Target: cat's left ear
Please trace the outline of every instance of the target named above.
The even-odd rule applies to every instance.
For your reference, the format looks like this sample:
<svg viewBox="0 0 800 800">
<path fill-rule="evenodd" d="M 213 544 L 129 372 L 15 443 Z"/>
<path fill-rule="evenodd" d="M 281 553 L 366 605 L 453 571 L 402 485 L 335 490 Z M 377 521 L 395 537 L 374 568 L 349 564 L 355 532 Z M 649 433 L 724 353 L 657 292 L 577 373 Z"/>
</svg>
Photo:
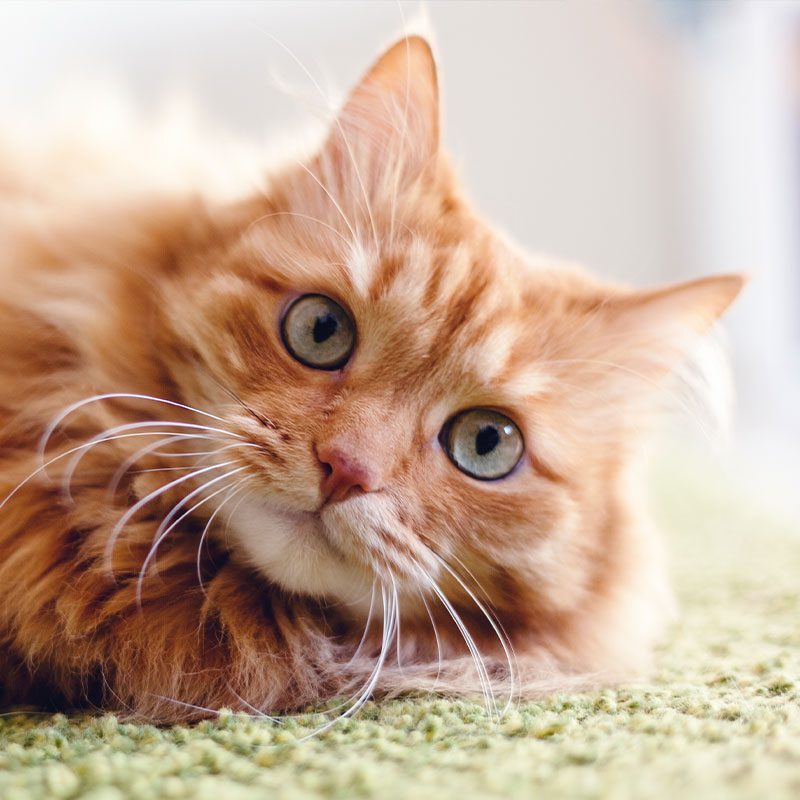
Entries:
<svg viewBox="0 0 800 800">
<path fill-rule="evenodd" d="M 709 277 L 647 291 L 640 291 L 612 298 L 603 307 L 604 329 L 595 342 L 603 349 L 604 357 L 634 374 L 655 380 L 674 370 L 689 353 L 697 339 L 705 334 L 723 314 L 741 291 L 746 279 L 739 273 Z"/>
<path fill-rule="evenodd" d="M 349 96 L 334 122 L 321 155 L 343 178 L 356 180 L 371 192 L 382 185 L 412 181 L 434 160 L 439 148 L 439 104 L 436 65 L 430 46 L 426 40 L 418 36 L 409 36 L 398 41 L 375 62 Z"/>
</svg>

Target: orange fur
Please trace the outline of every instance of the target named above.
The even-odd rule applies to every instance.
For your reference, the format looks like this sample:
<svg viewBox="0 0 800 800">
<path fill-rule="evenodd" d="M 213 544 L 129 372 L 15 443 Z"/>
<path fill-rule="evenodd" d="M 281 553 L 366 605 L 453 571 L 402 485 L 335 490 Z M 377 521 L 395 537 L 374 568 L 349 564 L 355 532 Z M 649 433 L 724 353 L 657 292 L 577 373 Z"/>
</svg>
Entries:
<svg viewBox="0 0 800 800">
<path fill-rule="evenodd" d="M 481 672 L 432 581 L 465 622 L 495 687 L 528 695 L 610 681 L 646 668 L 652 646 L 672 608 L 660 546 L 630 484 L 641 432 L 648 426 L 660 385 L 734 298 L 742 279 L 726 275 L 646 293 L 607 285 L 571 267 L 534 261 L 507 244 L 469 208 L 439 147 L 436 71 L 428 45 L 412 36 L 387 51 L 350 97 L 316 156 L 274 174 L 265 192 L 233 203 L 193 193 L 111 185 L 106 197 L 33 178 L 11 152 L 0 151 L 0 343 L 0 546 L 0 680 L 9 701 L 50 698 L 62 703 L 91 703 L 159 721 L 193 718 L 224 706 L 263 713 L 293 709 L 366 687 L 377 695 L 430 689 L 471 694 L 481 690 Z M 441 426 L 457 411 L 475 406 L 495 408 L 514 418 L 526 441 L 525 457 L 512 474 L 497 482 L 476 481 L 454 468 L 437 441 Z M 308 292 L 328 294 L 348 309 L 357 327 L 356 353 L 340 372 L 313 371 L 290 358 L 278 335 L 280 316 L 290 298 Z M 108 485 L 122 463 L 159 437 L 120 438 L 85 449 L 66 496 L 62 487 L 72 456 L 57 459 L 15 491 L 40 465 L 39 438 L 60 411 L 83 398 L 108 392 L 158 396 L 211 414 L 129 397 L 98 400 L 74 410 L 53 430 L 44 459 L 51 459 L 117 426 L 151 420 L 173 435 L 174 421 L 226 430 L 144 451 L 111 493 Z M 240 491 L 227 507 L 210 497 L 167 535 L 147 562 L 159 524 L 199 477 L 156 496 L 115 535 L 122 513 L 184 471 L 142 471 L 176 466 L 172 452 L 197 453 L 247 442 L 212 456 L 242 470 L 214 487 Z M 318 448 L 332 443 L 370 464 L 377 486 L 339 503 L 324 505 Z M 380 631 L 391 630 L 395 600 L 400 625 L 375 681 L 367 683 L 381 651 Z M 197 466 L 216 463 L 198 454 Z"/>
</svg>

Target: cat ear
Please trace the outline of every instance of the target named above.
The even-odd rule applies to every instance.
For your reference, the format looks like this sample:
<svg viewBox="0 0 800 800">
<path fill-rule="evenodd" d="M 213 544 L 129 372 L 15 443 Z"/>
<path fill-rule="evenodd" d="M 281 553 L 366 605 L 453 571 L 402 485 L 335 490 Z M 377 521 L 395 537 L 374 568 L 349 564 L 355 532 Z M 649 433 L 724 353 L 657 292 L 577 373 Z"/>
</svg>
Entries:
<svg viewBox="0 0 800 800">
<path fill-rule="evenodd" d="M 382 186 L 415 180 L 439 150 L 439 109 L 437 75 L 434 57 L 427 41 L 418 36 L 409 36 L 398 41 L 375 62 L 349 96 L 335 121 L 321 155 L 345 181 L 356 180 L 371 193 Z"/>
<path fill-rule="evenodd" d="M 656 380 L 677 368 L 690 352 L 693 346 L 723 314 L 739 293 L 745 282 L 745 276 L 734 274 L 703 278 L 647 291 L 640 291 L 612 298 L 604 307 L 604 329 L 597 342 L 608 360 L 640 376 Z"/>
</svg>

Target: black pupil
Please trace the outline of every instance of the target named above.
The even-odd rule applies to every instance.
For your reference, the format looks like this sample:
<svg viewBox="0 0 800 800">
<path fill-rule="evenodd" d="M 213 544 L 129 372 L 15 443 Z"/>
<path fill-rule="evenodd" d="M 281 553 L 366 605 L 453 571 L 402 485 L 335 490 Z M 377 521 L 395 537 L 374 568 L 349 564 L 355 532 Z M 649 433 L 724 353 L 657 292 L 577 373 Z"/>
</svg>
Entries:
<svg viewBox="0 0 800 800">
<path fill-rule="evenodd" d="M 338 321 L 333 313 L 329 312 L 328 313 L 318 317 L 314 323 L 313 334 L 314 343 L 323 343 L 335 333 L 338 327 Z"/>
<path fill-rule="evenodd" d="M 489 453 L 499 444 L 500 436 L 495 426 L 487 425 L 480 429 L 476 436 L 475 445 L 476 452 L 480 457 Z"/>
</svg>

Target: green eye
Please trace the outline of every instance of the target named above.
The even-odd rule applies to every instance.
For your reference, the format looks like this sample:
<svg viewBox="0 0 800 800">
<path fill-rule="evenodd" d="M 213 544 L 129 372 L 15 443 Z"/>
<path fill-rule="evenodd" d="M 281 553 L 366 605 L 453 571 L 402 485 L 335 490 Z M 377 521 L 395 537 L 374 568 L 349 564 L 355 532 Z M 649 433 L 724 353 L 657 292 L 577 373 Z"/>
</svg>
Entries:
<svg viewBox="0 0 800 800">
<path fill-rule="evenodd" d="M 448 456 L 459 469 L 472 477 L 482 480 L 496 480 L 509 474 L 519 462 L 524 449 L 523 438 L 516 424 L 506 416 L 496 411 L 481 408 L 463 411 L 444 426 L 441 439 Z"/>
<path fill-rule="evenodd" d="M 324 295 L 310 294 L 298 298 L 289 308 L 284 317 L 281 327 L 282 339 L 289 353 L 300 362 L 310 367 L 323 370 L 335 370 L 343 367 L 351 355 L 355 342 L 355 330 L 351 318 L 339 304 Z"/>
</svg>

